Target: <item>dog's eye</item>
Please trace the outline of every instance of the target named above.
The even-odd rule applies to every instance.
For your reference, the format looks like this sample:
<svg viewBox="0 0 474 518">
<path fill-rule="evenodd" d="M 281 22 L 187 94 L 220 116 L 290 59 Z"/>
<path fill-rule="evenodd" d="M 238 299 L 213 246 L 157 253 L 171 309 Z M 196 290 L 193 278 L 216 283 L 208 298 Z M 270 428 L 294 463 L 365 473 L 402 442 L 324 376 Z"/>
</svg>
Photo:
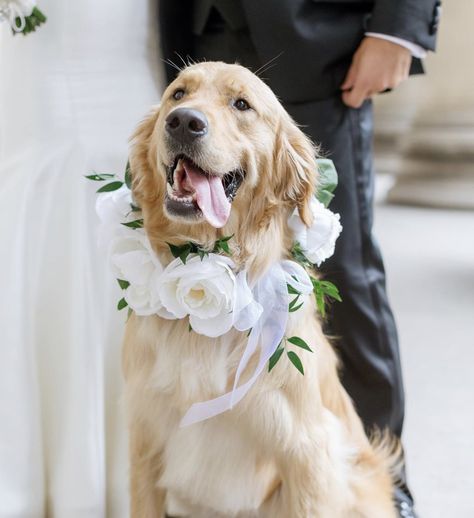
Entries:
<svg viewBox="0 0 474 518">
<path fill-rule="evenodd" d="M 175 100 L 179 100 L 182 99 L 185 94 L 184 90 L 182 89 L 178 89 L 173 93 L 173 97 Z"/>
<path fill-rule="evenodd" d="M 246 101 L 243 99 L 238 99 L 233 103 L 234 107 L 240 111 L 245 111 L 250 109 L 251 108 L 247 101 Z"/>
</svg>

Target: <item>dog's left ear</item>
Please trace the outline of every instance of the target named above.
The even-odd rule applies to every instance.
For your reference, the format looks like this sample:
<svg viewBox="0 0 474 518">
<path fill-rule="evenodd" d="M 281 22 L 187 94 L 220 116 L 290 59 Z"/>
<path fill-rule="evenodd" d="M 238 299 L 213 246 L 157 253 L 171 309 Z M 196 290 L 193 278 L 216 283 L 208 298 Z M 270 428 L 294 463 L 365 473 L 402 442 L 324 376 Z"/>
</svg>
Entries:
<svg viewBox="0 0 474 518">
<path fill-rule="evenodd" d="M 308 227 L 312 225 L 312 215 L 310 207 L 310 203 L 316 189 L 317 175 L 318 166 L 316 160 L 318 151 L 316 147 L 310 140 L 296 125 L 288 116 L 288 120 L 282 124 L 277 141 L 275 163 L 278 180 L 277 196 L 285 201 L 294 201 L 298 210 L 301 219 Z"/>
</svg>

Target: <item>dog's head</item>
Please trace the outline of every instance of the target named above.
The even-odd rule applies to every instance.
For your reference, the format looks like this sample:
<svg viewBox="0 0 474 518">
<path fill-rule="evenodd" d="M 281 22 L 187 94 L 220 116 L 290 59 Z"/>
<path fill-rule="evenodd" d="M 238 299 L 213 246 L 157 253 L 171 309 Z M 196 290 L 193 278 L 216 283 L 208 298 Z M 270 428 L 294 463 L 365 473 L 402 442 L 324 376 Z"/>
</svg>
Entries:
<svg viewBox="0 0 474 518">
<path fill-rule="evenodd" d="M 302 219 L 307 225 L 311 224 L 310 200 L 315 188 L 316 163 L 314 146 L 293 122 L 270 89 L 255 75 L 241 66 L 214 62 L 208 62 L 190 66 L 183 70 L 164 92 L 161 103 L 139 127 L 134 136 L 131 158 L 134 195 L 143 209 L 146 228 L 152 238 L 172 239 L 180 236 L 204 243 L 214 240 L 220 227 L 223 234 L 247 234 L 246 242 L 241 246 L 249 246 L 250 235 L 267 230 L 275 219 L 283 226 L 289 214 L 296 206 Z"/>
</svg>

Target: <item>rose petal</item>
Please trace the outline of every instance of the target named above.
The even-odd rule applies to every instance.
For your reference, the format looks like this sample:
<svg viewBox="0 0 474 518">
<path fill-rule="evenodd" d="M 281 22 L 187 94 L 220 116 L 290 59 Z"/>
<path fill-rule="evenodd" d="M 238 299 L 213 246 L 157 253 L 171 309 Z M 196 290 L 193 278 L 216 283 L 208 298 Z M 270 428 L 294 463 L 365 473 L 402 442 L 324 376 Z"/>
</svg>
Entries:
<svg viewBox="0 0 474 518">
<path fill-rule="evenodd" d="M 190 324 L 193 330 L 200 334 L 210 337 L 217 337 L 225 334 L 232 328 L 233 322 L 233 317 L 232 313 L 223 313 L 225 314 L 220 314 L 213 318 L 200 318 L 195 315 L 190 315 Z"/>
</svg>

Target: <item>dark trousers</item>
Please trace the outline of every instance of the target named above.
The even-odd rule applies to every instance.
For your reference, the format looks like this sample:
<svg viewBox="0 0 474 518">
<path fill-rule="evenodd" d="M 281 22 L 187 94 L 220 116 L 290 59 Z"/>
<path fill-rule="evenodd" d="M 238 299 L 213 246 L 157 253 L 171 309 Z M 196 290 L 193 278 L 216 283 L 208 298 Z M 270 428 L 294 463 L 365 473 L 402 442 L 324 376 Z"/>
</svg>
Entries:
<svg viewBox="0 0 474 518">
<path fill-rule="evenodd" d="M 341 292 L 343 302 L 333 304 L 328 325 L 330 334 L 336 337 L 336 347 L 342 362 L 342 382 L 352 398 L 368 432 L 375 426 L 381 429 L 389 428 L 397 436 L 401 436 L 404 414 L 404 394 L 396 327 L 386 292 L 384 267 L 379 249 L 372 233 L 373 213 L 374 175 L 372 163 L 372 141 L 373 119 L 371 101 L 366 101 L 360 109 L 352 109 L 345 106 L 338 95 L 324 100 L 297 104 L 283 103 L 286 109 L 314 142 L 321 144 L 323 154 L 334 161 L 340 178 L 330 210 L 340 213 L 343 230 L 338 240 L 334 256 L 321 265 L 324 275 L 336 284 Z M 239 63 L 255 71 L 261 65 L 247 30 L 232 31 L 224 25 L 212 24 L 204 34 L 195 37 L 195 58 Z"/>
</svg>

